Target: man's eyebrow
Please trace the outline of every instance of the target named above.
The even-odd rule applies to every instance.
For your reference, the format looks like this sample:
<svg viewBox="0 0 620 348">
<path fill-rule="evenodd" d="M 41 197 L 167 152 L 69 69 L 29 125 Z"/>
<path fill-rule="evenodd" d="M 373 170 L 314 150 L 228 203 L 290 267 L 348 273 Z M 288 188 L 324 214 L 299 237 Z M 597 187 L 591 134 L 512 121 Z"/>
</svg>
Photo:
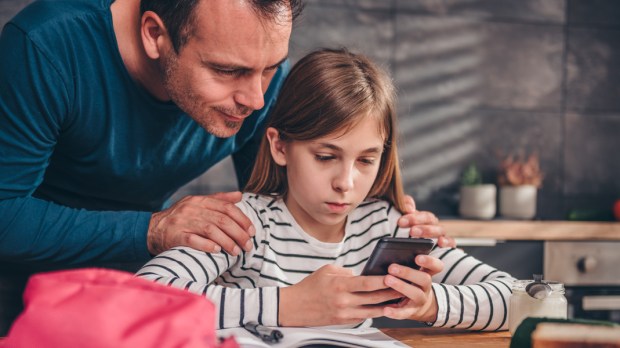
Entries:
<svg viewBox="0 0 620 348">
<path fill-rule="evenodd" d="M 233 70 L 252 71 L 253 69 L 249 67 L 240 65 L 232 64 L 227 64 L 212 62 L 206 61 L 208 62 L 204 62 L 204 64 L 213 68 L 218 69 L 229 70 Z M 281 65 L 288 59 L 288 55 L 275 64 L 267 67 L 264 69 L 269 70 L 275 69 L 277 68 Z"/>
<path fill-rule="evenodd" d="M 275 64 L 266 68 L 267 70 L 279 68 L 278 67 L 281 65 L 288 59 L 288 55 Z"/>
</svg>

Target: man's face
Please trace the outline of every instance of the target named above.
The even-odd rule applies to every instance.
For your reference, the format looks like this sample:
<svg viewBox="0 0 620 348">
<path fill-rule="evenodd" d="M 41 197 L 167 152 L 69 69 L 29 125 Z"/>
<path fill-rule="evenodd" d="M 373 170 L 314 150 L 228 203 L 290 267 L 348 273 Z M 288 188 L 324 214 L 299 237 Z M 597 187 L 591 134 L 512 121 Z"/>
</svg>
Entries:
<svg viewBox="0 0 620 348">
<path fill-rule="evenodd" d="M 289 11 L 282 14 L 277 20 L 260 18 L 246 1 L 212 0 L 200 2 L 197 6 L 191 37 L 177 55 L 172 48 L 162 54 L 161 63 L 164 75 L 164 87 L 172 101 L 209 132 L 219 137 L 230 137 L 238 132 L 245 118 L 255 110 L 260 109 L 264 106 L 264 95 L 278 67 L 287 58 L 289 41 L 292 25 Z"/>
<path fill-rule="evenodd" d="M 377 121 L 366 116 L 361 122 L 345 134 L 339 134 L 310 141 L 293 141 L 286 144 L 285 151 L 288 190 L 285 201 L 289 210 L 303 229 L 315 237 L 327 241 L 341 233 L 348 214 L 358 206 L 367 196 L 376 178 L 380 164 L 384 141 Z"/>
</svg>

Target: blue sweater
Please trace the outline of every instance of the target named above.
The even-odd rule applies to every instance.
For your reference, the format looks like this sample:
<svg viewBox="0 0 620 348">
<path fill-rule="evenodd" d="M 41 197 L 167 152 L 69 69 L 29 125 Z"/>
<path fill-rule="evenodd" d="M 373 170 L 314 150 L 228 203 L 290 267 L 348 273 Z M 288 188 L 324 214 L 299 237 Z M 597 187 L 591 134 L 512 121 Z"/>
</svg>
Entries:
<svg viewBox="0 0 620 348">
<path fill-rule="evenodd" d="M 0 42 L 0 260 L 19 262 L 47 261 L 70 264 L 92 261 L 141 261 L 147 259 L 146 234 L 152 212 L 164 208 L 169 197 L 180 187 L 230 154 L 234 154 L 238 169 L 247 170 L 263 130 L 265 116 L 273 104 L 288 69 L 288 63 L 278 70 L 265 96 L 265 107 L 247 118 L 239 133 L 229 138 L 218 138 L 208 133 L 174 104 L 158 101 L 132 80 L 121 59 L 113 29 L 110 8 L 111 0 L 37 1 L 25 9 L 3 28 Z"/>
</svg>

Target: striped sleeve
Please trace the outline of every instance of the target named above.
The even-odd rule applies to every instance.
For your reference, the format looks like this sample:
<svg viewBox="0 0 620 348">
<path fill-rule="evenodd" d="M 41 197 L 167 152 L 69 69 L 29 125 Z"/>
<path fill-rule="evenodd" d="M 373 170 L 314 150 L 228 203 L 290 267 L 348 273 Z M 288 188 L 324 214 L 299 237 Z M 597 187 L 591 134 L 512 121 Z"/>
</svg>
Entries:
<svg viewBox="0 0 620 348">
<path fill-rule="evenodd" d="M 442 272 L 433 276 L 433 288 L 438 304 L 438 311 L 436 320 L 431 326 L 441 327 L 488 331 L 505 330 L 508 326 L 508 314 L 509 298 L 512 292 L 511 288 L 514 278 L 507 273 L 496 269 L 478 260 L 459 249 L 453 248 L 437 248 L 430 254 L 444 261 L 444 268 Z"/>
<path fill-rule="evenodd" d="M 229 271 L 232 265 L 241 261 L 242 257 L 233 257 L 223 253 L 211 254 L 184 247 L 177 247 L 161 253 L 150 261 L 137 272 L 137 276 L 170 286 L 180 288 L 204 296 L 213 302 L 216 308 L 216 329 L 242 326 L 246 322 L 255 321 L 267 326 L 278 326 L 279 287 L 243 288 L 238 285 L 242 280 L 253 282 L 250 278 L 243 279 Z M 220 280 L 225 286 L 215 284 L 214 280 L 221 276 Z"/>
</svg>

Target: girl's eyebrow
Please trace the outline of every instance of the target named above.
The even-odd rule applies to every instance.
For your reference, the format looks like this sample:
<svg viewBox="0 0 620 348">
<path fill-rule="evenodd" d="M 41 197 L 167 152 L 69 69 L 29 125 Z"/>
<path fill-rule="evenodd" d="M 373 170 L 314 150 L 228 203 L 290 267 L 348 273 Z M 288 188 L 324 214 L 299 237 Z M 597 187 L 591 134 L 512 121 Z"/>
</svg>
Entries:
<svg viewBox="0 0 620 348">
<path fill-rule="evenodd" d="M 330 143 L 318 143 L 319 147 L 323 147 L 339 152 L 343 152 L 343 149 L 340 147 Z M 379 154 L 382 152 L 382 148 L 378 147 L 372 147 L 364 150 L 360 153 L 369 154 Z"/>
</svg>

